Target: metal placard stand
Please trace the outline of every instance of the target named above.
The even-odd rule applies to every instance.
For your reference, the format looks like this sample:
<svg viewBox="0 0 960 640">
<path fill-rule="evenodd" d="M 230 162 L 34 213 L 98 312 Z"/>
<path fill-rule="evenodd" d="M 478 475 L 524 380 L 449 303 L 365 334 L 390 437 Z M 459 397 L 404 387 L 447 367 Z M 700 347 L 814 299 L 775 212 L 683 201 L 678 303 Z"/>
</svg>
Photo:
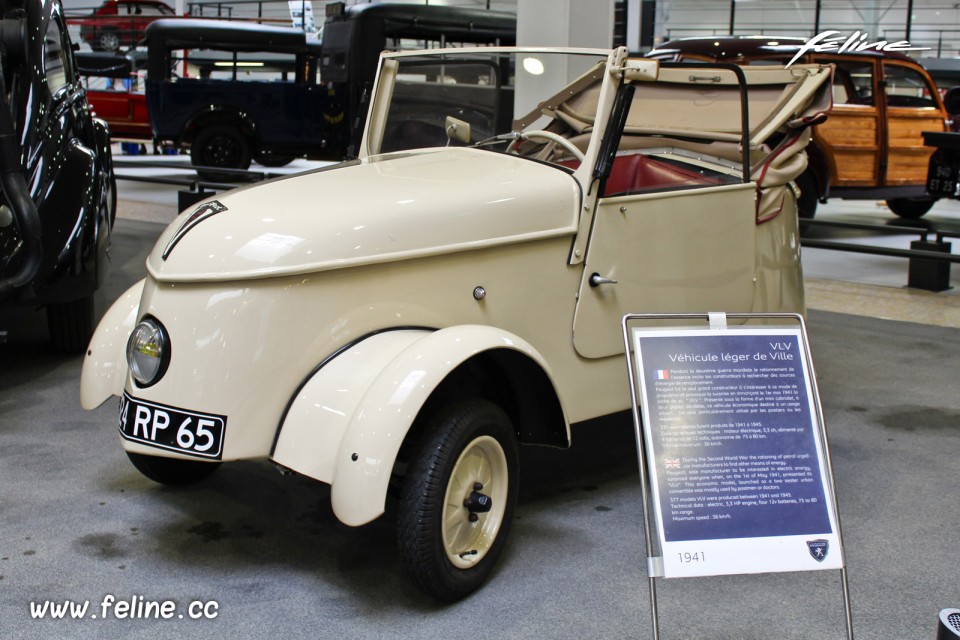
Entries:
<svg viewBox="0 0 960 640">
<path fill-rule="evenodd" d="M 622 321 L 641 479 L 653 638 L 660 639 L 655 578 L 824 570 L 840 570 L 848 640 L 853 640 L 851 605 L 828 444 L 804 321 L 799 314 L 757 313 L 627 314 Z M 728 320 L 747 321 L 730 327 Z"/>
</svg>

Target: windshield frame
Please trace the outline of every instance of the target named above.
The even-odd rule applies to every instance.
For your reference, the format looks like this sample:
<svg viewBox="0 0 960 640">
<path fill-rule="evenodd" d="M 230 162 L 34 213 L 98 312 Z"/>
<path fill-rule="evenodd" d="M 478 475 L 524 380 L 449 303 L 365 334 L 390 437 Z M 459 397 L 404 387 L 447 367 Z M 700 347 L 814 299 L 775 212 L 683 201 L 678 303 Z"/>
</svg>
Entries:
<svg viewBox="0 0 960 640">
<path fill-rule="evenodd" d="M 426 60 L 432 57 L 451 56 L 484 56 L 537 54 L 546 55 L 580 55 L 604 59 L 606 72 L 616 66 L 615 62 L 625 56 L 625 49 L 568 48 L 546 47 L 470 47 L 469 48 L 435 49 L 386 53 L 382 54 L 378 68 L 377 78 L 359 151 L 359 158 L 364 159 L 380 154 L 384 141 L 386 122 L 402 59 L 414 57 Z M 605 73 L 597 115 L 597 130 L 606 122 L 606 111 L 603 97 L 608 91 L 610 73 Z M 596 137 L 596 130 L 591 137 L 590 145 L 592 146 Z M 543 96 L 544 100 L 550 96 Z"/>
</svg>

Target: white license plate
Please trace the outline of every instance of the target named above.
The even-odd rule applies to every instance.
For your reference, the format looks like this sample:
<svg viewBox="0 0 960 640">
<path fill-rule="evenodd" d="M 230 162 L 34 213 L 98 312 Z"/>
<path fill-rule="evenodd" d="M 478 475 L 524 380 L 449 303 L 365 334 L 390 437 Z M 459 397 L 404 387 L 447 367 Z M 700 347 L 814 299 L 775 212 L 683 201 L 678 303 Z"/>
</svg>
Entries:
<svg viewBox="0 0 960 640">
<path fill-rule="evenodd" d="M 221 459 L 224 434 L 227 416 L 196 412 L 145 401 L 133 397 L 125 392 L 120 402 L 119 419 L 119 430 L 122 437 L 131 441 L 183 454 L 210 459 Z"/>
</svg>

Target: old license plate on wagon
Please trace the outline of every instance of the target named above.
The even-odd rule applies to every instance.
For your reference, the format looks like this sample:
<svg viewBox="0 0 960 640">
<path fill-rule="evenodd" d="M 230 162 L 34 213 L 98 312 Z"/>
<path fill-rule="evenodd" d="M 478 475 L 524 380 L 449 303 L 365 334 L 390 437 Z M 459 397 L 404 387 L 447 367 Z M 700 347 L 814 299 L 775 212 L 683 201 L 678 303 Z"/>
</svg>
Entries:
<svg viewBox="0 0 960 640">
<path fill-rule="evenodd" d="M 926 189 L 929 194 L 940 197 L 957 198 L 960 190 L 960 159 L 939 149 L 932 155 L 929 163 Z"/>
<path fill-rule="evenodd" d="M 221 460 L 226 416 L 191 411 L 138 399 L 124 392 L 120 405 L 118 425 L 120 433 L 124 439 L 150 446 L 187 455 L 210 459 Z"/>
</svg>

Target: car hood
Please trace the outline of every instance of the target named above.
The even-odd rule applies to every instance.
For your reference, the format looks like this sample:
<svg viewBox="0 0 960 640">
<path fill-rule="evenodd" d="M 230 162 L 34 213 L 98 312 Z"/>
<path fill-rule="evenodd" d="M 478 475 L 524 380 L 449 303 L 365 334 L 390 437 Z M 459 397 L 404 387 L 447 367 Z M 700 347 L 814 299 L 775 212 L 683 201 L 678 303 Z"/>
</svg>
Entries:
<svg viewBox="0 0 960 640">
<path fill-rule="evenodd" d="M 416 153 L 390 154 L 288 177 L 221 194 L 184 211 L 162 234 L 147 261 L 148 271 L 155 280 L 177 282 L 263 278 L 304 273 L 474 249 L 574 233 L 580 197 L 578 185 L 567 171 L 541 163 L 483 150 L 450 148 Z"/>
</svg>

